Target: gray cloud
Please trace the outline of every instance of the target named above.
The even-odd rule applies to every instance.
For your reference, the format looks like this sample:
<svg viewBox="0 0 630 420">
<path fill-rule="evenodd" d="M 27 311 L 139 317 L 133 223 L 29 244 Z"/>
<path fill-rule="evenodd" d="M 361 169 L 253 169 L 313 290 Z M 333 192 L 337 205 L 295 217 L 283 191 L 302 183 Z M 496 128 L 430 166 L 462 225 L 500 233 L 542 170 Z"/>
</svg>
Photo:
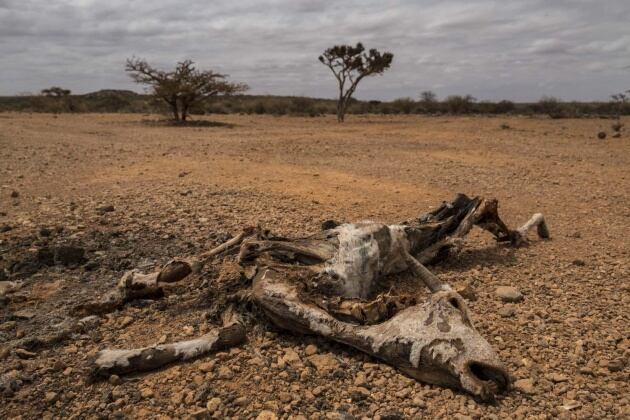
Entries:
<svg viewBox="0 0 630 420">
<path fill-rule="evenodd" d="M 81 93 L 108 87 L 139 90 L 122 71 L 125 58 L 134 55 L 146 58 L 157 66 L 170 67 L 178 60 L 193 58 L 201 66 L 229 73 L 234 80 L 247 82 L 252 88 L 251 93 L 332 97 L 336 94 L 332 77 L 316 58 L 327 47 L 337 43 L 363 42 L 367 45 L 395 53 L 393 68 L 382 76 L 366 79 L 356 92 L 359 98 L 391 99 L 404 96 L 416 97 L 421 90 L 433 89 L 441 96 L 469 93 L 480 99 L 536 100 L 543 95 L 553 95 L 568 99 L 607 99 L 609 94 L 630 88 L 630 3 L 626 0 L 590 0 L 434 1 L 362 1 L 332 2 L 321 0 L 243 0 L 235 1 L 191 0 L 185 3 L 174 0 L 58 0 L 51 2 L 36 0 L 0 0 L 0 51 L 1 63 L 0 94 L 6 95 L 60 85 Z"/>
</svg>

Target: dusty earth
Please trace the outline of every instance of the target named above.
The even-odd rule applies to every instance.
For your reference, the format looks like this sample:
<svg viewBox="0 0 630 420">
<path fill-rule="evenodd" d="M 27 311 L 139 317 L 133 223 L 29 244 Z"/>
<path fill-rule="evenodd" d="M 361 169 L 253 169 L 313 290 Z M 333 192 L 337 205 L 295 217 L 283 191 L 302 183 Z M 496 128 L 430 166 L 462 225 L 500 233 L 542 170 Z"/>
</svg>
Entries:
<svg viewBox="0 0 630 420">
<path fill-rule="evenodd" d="M 630 137 L 597 139 L 598 131 L 609 130 L 610 120 L 554 120 L 527 118 L 399 117 L 352 117 L 341 126 L 331 118 L 224 116 L 211 118 L 229 125 L 201 127 L 167 127 L 155 122 L 158 117 L 145 115 L 41 115 L 0 113 L 0 377 L 2 418 L 212 417 L 217 418 L 434 418 L 621 418 L 630 416 Z M 553 238 L 548 241 L 532 240 L 530 247 L 515 250 L 495 244 L 489 235 L 477 229 L 467 238 L 465 251 L 431 270 L 454 286 L 470 285 L 478 299 L 468 302 L 479 331 L 496 347 L 516 381 L 515 388 L 492 404 L 480 403 L 463 393 L 415 382 L 394 369 L 356 351 L 312 337 L 288 335 L 263 320 L 251 322 L 247 345 L 149 373 L 89 383 L 86 371 L 87 362 L 99 349 L 134 347 L 198 336 L 210 328 L 203 290 L 218 278 L 218 263 L 209 266 L 200 276 L 170 287 L 162 300 L 136 302 L 52 343 L 33 340 L 53 334 L 68 319 L 70 307 L 110 290 L 127 268 L 153 269 L 174 256 L 195 254 L 224 241 L 245 225 L 259 223 L 281 234 L 294 235 L 316 232 L 324 220 L 351 221 L 366 219 L 393 222 L 413 218 L 457 193 L 498 197 L 502 218 L 515 227 L 536 211 L 545 213 Z M 525 297 L 520 303 L 503 303 L 496 292 L 497 286 L 515 286 Z"/>
</svg>

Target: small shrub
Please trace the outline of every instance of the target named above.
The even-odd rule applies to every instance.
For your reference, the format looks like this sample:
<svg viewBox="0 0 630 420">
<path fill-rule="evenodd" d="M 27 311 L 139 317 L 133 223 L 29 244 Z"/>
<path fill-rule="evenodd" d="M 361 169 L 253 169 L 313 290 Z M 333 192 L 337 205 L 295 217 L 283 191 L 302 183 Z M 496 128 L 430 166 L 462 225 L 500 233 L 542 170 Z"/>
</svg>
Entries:
<svg viewBox="0 0 630 420">
<path fill-rule="evenodd" d="M 444 103 L 447 112 L 454 114 L 467 114 L 473 112 L 473 106 L 476 99 L 470 95 L 461 96 L 459 95 L 452 95 L 447 97 Z"/>
<path fill-rule="evenodd" d="M 410 98 L 401 98 L 394 100 L 391 104 L 391 106 L 393 113 L 400 114 L 409 114 L 414 111 L 416 107 L 416 103 Z"/>
</svg>

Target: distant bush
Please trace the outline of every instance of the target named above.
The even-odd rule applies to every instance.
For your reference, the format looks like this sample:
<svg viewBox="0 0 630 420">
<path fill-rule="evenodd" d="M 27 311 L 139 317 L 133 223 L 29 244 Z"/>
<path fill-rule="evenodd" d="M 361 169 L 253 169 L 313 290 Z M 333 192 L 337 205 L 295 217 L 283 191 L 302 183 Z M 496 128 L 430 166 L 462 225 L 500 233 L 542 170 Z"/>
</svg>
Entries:
<svg viewBox="0 0 630 420">
<path fill-rule="evenodd" d="M 400 98 L 395 100 L 391 103 L 391 107 L 394 113 L 399 114 L 410 114 L 415 112 L 417 105 L 413 99 L 406 97 L 408 98 Z"/>
<path fill-rule="evenodd" d="M 428 90 L 420 93 L 420 106 L 419 111 L 425 113 L 433 113 L 438 111 L 439 107 L 439 102 L 438 104 L 437 95 L 432 91 Z"/>
<path fill-rule="evenodd" d="M 465 114 L 478 114 L 489 115 L 512 114 L 528 115 L 543 114 L 555 118 L 576 118 L 590 116 L 606 116 L 615 118 L 619 115 L 630 115 L 630 101 L 592 102 L 565 102 L 553 97 L 543 97 L 540 101 L 533 103 L 515 103 L 506 100 L 498 101 L 477 101 L 470 95 L 452 95 L 441 101 L 434 101 L 430 97 L 416 101 L 411 98 L 401 98 L 391 101 L 361 101 L 351 98 L 346 111 L 351 114 L 424 114 L 449 113 L 454 115 Z M 152 97 L 125 90 L 102 90 L 97 92 L 81 95 L 69 95 L 65 97 L 53 97 L 38 95 L 6 97 L 0 97 L 0 111 L 45 112 L 51 113 L 76 112 L 121 113 L 161 113 L 170 118 L 171 111 L 165 103 Z M 214 97 L 194 104 L 189 111 L 192 115 L 215 114 L 261 114 L 307 116 L 332 115 L 336 114 L 336 100 L 301 97 L 233 95 L 224 97 Z"/>
<path fill-rule="evenodd" d="M 454 114 L 468 114 L 473 112 L 476 99 L 470 95 L 461 96 L 459 95 L 453 95 L 446 98 L 444 102 L 445 107 L 447 112 Z"/>
<path fill-rule="evenodd" d="M 301 115 L 317 116 L 318 114 L 315 107 L 315 102 L 313 99 L 304 97 L 296 97 L 291 100 L 289 108 L 290 114 Z"/>
<path fill-rule="evenodd" d="M 562 105 L 561 100 L 552 96 L 543 96 L 538 102 L 536 106 L 536 110 L 541 114 L 545 114 L 552 118 L 562 118 L 567 116 L 566 109 Z"/>
</svg>

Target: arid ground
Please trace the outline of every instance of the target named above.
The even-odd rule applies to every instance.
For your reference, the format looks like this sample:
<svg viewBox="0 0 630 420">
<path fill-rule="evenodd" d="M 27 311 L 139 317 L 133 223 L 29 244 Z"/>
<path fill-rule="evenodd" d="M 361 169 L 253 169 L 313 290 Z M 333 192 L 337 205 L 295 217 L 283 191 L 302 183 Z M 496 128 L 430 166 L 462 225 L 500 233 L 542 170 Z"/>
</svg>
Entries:
<svg viewBox="0 0 630 420">
<path fill-rule="evenodd" d="M 1 418 L 187 417 L 242 418 L 261 416 L 285 418 L 423 418 L 627 418 L 630 412 L 630 137 L 597 139 L 598 131 L 609 130 L 611 119 L 566 120 L 517 117 L 420 117 L 352 116 L 341 126 L 331 117 L 214 116 L 209 119 L 226 125 L 190 127 L 165 127 L 150 115 L 47 115 L 0 113 L 0 322 Z M 544 242 L 531 235 L 530 247 L 515 249 L 495 244 L 490 235 L 476 228 L 466 239 L 464 251 L 431 270 L 454 286 L 470 285 L 478 299 L 468 302 L 478 329 L 495 346 L 517 382 L 515 387 L 492 404 L 483 404 L 460 392 L 419 383 L 357 351 L 316 338 L 285 333 L 264 321 L 252 324 L 247 345 L 149 373 L 88 383 L 85 366 L 98 350 L 109 347 L 129 348 L 199 336 L 210 328 L 201 291 L 218 277 L 217 262 L 199 276 L 167 289 L 167 296 L 159 301 L 134 303 L 106 316 L 91 327 L 51 344 L 39 345 L 32 339 L 52 334 L 68 317 L 70 308 L 112 289 L 126 269 L 150 270 L 175 256 L 191 255 L 211 248 L 249 224 L 259 224 L 285 235 L 318 232 L 323 221 L 377 220 L 392 223 L 415 217 L 459 193 L 498 197 L 501 217 L 514 228 L 538 211 L 545 214 L 553 239 Z M 503 303 L 494 290 L 501 285 L 516 286 L 525 297 L 520 303 Z M 53 253 L 68 244 L 85 250 L 84 260 Z"/>
</svg>

